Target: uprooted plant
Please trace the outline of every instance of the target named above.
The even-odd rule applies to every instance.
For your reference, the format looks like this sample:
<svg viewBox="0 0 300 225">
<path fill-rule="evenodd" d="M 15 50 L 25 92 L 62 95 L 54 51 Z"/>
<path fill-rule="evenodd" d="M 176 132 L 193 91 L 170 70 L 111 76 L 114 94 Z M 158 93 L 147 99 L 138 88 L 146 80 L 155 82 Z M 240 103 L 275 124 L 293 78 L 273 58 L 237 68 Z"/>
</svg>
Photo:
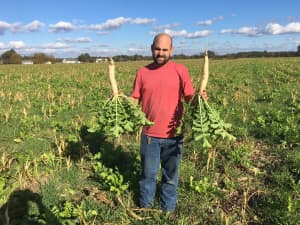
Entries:
<svg viewBox="0 0 300 225">
<path fill-rule="evenodd" d="M 207 166 L 207 170 L 211 159 L 215 160 L 216 150 L 214 144 L 219 140 L 224 140 L 230 142 L 235 140 L 235 138 L 229 131 L 231 124 L 223 121 L 220 116 L 218 112 L 210 105 L 205 97 L 203 97 L 203 94 L 206 90 L 207 82 L 208 84 L 209 68 L 208 55 L 206 50 L 204 57 L 204 61 L 202 75 L 200 79 L 200 84 L 198 89 L 192 100 L 190 106 L 189 104 L 191 115 L 191 127 L 193 139 L 196 143 L 199 143 L 202 148 L 203 152 L 208 153 Z"/>
<path fill-rule="evenodd" d="M 148 120 L 138 104 L 134 100 L 118 91 L 117 84 L 115 77 L 115 65 L 112 57 L 109 62 L 109 74 L 112 91 L 112 97 L 105 101 L 98 112 L 97 116 L 93 117 L 89 125 L 89 132 L 100 132 L 104 134 L 104 136 L 110 136 L 116 138 L 120 137 L 123 133 L 132 133 L 138 130 L 142 126 L 149 126 L 154 123 Z"/>
</svg>

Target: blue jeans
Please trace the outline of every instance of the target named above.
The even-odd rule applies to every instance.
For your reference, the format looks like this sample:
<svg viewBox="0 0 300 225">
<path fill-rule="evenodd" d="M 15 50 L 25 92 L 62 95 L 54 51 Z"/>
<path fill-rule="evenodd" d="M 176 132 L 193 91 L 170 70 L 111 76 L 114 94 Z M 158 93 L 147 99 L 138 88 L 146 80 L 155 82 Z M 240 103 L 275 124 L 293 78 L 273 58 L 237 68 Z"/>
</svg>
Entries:
<svg viewBox="0 0 300 225">
<path fill-rule="evenodd" d="M 176 137 L 172 138 L 160 138 L 152 137 L 142 134 L 141 141 L 141 155 L 142 169 L 140 183 L 140 207 L 147 208 L 152 206 L 156 191 L 156 185 L 157 175 L 161 166 L 162 179 L 161 182 L 161 207 L 164 212 L 172 212 L 175 210 L 177 199 L 177 193 L 178 181 L 179 167 L 182 156 L 183 144 L 183 137 L 181 136 Z"/>
</svg>

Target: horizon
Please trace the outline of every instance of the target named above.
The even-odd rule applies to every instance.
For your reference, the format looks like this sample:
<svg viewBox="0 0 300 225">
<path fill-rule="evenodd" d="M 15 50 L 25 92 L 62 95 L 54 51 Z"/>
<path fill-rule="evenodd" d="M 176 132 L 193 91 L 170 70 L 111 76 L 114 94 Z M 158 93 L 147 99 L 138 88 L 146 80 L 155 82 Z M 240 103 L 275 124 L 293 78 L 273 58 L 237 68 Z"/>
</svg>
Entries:
<svg viewBox="0 0 300 225">
<path fill-rule="evenodd" d="M 162 32 L 170 34 L 173 38 L 175 50 L 173 55 L 197 55 L 208 49 L 218 55 L 232 54 L 242 52 L 265 51 L 269 52 L 288 51 L 296 51 L 300 43 L 300 19 L 299 15 L 300 5 L 296 0 L 288 0 L 281 2 L 262 1 L 240 2 L 216 0 L 208 2 L 191 1 L 174 3 L 170 1 L 161 2 L 156 0 L 146 4 L 135 0 L 127 1 L 116 0 L 112 3 L 93 0 L 82 2 L 77 2 L 66 0 L 59 2 L 46 2 L 42 4 L 36 0 L 12 0 L 3 2 L 0 11 L 0 55 L 13 48 L 19 55 L 28 56 L 39 52 L 59 58 L 73 58 L 85 53 L 94 56 L 109 57 L 117 55 L 138 55 L 147 56 L 151 55 L 150 47 L 155 34 Z"/>
<path fill-rule="evenodd" d="M 297 50 L 295 51 L 257 51 L 253 50 L 255 51 L 236 52 L 234 53 L 216 54 L 215 52 L 215 56 L 220 56 L 220 57 L 229 55 L 233 54 L 231 55 L 246 53 L 264 53 L 262 52 L 271 53 L 287 53 L 292 52 L 290 53 L 295 53 L 299 52 Z M 132 57 L 136 55 L 125 55 L 121 54 L 123 55 L 106 56 L 96 55 L 90 55 L 91 58 L 105 58 L 121 56 L 125 56 Z M 205 53 L 203 51 L 202 53 L 194 54 L 195 55 L 177 54 L 172 54 L 171 58 L 175 56 L 179 56 L 182 55 L 186 57 L 201 56 Z M 47 56 L 52 56 L 56 59 L 76 59 L 80 56 L 68 57 L 56 57 L 52 55 L 44 54 Z M 29 58 L 33 57 L 35 53 L 31 54 L 33 55 L 21 55 L 22 58 Z M 148 57 L 152 57 L 152 55 L 151 54 L 147 55 L 142 55 L 136 54 L 137 56 Z M 17 51 L 15 52 L 18 54 L 19 54 Z M 42 52 L 38 52 L 36 53 L 40 53 Z M 209 49 L 208 51 L 210 51 Z M 83 54 L 85 54 L 84 52 Z"/>
</svg>

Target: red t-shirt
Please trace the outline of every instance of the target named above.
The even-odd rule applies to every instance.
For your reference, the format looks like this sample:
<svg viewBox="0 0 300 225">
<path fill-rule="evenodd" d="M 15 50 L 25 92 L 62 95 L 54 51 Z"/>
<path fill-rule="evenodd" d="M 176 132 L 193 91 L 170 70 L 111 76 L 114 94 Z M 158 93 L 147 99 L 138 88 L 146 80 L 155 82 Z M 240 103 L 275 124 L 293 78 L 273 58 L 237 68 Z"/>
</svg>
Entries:
<svg viewBox="0 0 300 225">
<path fill-rule="evenodd" d="M 176 129 L 179 125 L 183 114 L 183 105 L 182 101 L 184 97 L 187 101 L 194 94 L 194 90 L 187 67 L 181 64 L 176 63 L 170 60 L 167 64 L 157 68 L 152 64 L 139 69 L 136 75 L 134 87 L 130 97 L 132 97 L 139 100 L 139 102 L 142 106 L 142 110 L 146 115 L 149 120 L 154 122 L 154 125 L 150 126 L 145 126 L 143 129 L 143 133 L 150 136 L 163 138 L 174 137 L 176 133 Z"/>
</svg>

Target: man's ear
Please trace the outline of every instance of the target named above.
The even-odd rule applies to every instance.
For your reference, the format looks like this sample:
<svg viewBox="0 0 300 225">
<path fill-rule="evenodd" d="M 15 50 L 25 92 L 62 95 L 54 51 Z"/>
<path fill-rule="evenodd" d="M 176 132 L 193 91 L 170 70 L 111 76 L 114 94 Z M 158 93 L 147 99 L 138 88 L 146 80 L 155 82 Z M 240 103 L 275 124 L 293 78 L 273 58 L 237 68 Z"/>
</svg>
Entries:
<svg viewBox="0 0 300 225">
<path fill-rule="evenodd" d="M 173 45 L 170 50 L 170 54 L 172 54 L 174 50 L 174 49 Z"/>
</svg>

